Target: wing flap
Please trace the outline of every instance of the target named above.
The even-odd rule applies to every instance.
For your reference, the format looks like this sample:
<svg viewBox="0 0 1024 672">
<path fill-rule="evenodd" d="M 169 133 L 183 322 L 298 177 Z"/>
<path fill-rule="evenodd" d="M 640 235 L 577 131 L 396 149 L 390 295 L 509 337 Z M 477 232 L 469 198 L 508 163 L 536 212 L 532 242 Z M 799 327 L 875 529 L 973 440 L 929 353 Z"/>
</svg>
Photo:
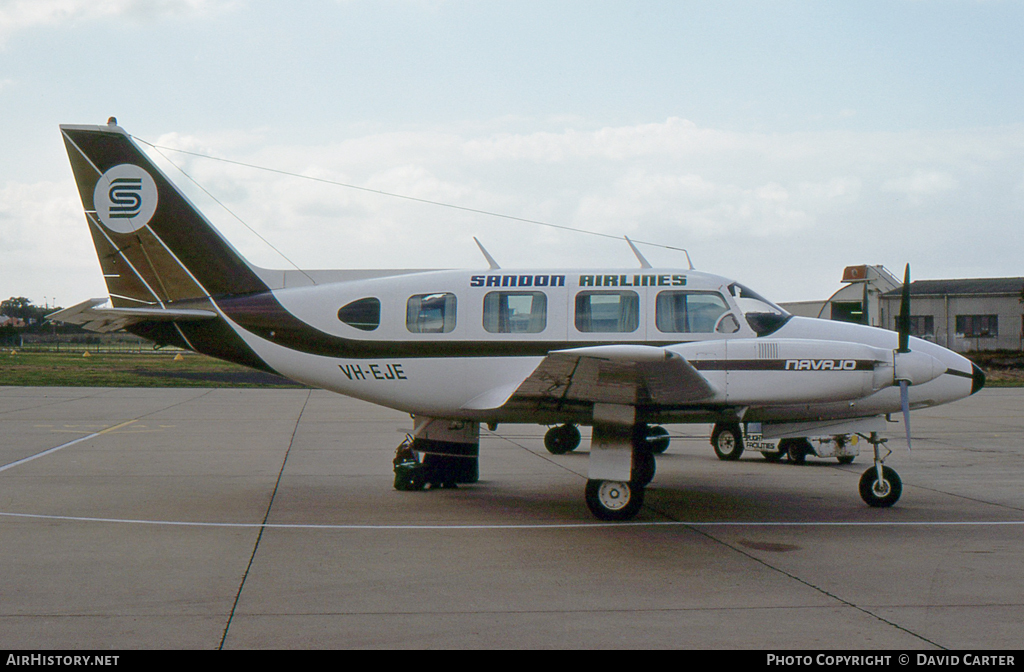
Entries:
<svg viewBox="0 0 1024 672">
<path fill-rule="evenodd" d="M 706 400 L 716 394 L 715 388 L 682 356 L 660 347 L 633 345 L 603 345 L 550 352 L 529 376 L 517 386 L 508 385 L 479 396 L 470 403 L 475 409 L 496 408 L 511 402 L 521 403 L 563 401 L 632 405 L 675 406 Z"/>
</svg>

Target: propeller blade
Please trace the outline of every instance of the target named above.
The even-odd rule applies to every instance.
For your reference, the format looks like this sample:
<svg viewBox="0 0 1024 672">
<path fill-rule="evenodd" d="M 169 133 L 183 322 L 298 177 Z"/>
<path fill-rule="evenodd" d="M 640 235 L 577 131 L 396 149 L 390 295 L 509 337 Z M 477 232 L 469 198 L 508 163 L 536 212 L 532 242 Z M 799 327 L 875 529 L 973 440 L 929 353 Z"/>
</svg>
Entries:
<svg viewBox="0 0 1024 672">
<path fill-rule="evenodd" d="M 900 392 L 900 396 L 906 434 L 908 450 L 912 450 L 911 445 L 910 417 L 909 400 L 909 382 L 905 380 L 899 380 Z"/>
<path fill-rule="evenodd" d="M 909 352 L 910 320 L 910 267 L 908 262 L 905 269 L 904 282 L 902 288 L 900 306 L 900 313 L 897 319 L 897 328 L 899 335 L 899 344 L 897 352 L 902 353 Z"/>
</svg>

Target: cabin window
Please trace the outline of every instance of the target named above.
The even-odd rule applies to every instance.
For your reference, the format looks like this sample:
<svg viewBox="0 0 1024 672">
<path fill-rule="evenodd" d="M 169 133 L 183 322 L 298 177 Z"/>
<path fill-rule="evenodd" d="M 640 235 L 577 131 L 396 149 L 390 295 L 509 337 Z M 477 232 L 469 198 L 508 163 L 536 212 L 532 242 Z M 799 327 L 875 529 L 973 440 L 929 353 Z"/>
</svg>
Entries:
<svg viewBox="0 0 1024 672">
<path fill-rule="evenodd" d="M 456 296 L 450 293 L 419 294 L 411 297 L 407 303 L 407 329 L 413 333 L 449 333 L 455 328 L 456 320 Z"/>
<path fill-rule="evenodd" d="M 713 292 L 665 291 L 658 294 L 656 302 L 656 324 L 659 331 L 667 333 L 714 333 L 721 317 L 730 310 L 728 305 L 720 294 Z M 725 333 L 737 332 L 739 325 L 735 318 L 723 320 L 719 330 Z"/>
<path fill-rule="evenodd" d="M 639 324 L 639 295 L 632 291 L 583 291 L 575 296 L 575 325 L 578 332 L 617 333 L 626 333 L 635 331 Z"/>
<path fill-rule="evenodd" d="M 546 328 L 546 295 L 542 292 L 490 292 L 485 295 L 483 305 L 483 326 L 489 333 L 539 333 Z"/>
<path fill-rule="evenodd" d="M 364 298 L 347 304 L 338 311 L 338 319 L 348 325 L 364 331 L 372 331 L 378 328 L 380 323 L 380 301 L 376 298 Z"/>
</svg>

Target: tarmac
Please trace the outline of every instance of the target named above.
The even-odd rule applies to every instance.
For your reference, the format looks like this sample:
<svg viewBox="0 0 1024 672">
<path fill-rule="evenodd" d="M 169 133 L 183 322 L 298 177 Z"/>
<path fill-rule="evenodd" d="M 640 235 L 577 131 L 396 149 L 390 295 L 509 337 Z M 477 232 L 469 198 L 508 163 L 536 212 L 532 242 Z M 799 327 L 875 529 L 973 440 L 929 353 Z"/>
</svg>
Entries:
<svg viewBox="0 0 1024 672">
<path fill-rule="evenodd" d="M 590 515 L 582 498 L 587 472 L 587 440 L 575 453 L 555 457 L 544 450 L 542 426 L 504 425 L 481 434 L 481 482 L 451 490 L 395 491 L 391 459 L 411 421 L 407 415 L 318 390 L 46 388 L 0 387 L 0 649 L 278 649 L 653 648 L 787 650 L 958 650 L 1019 649 L 1024 630 L 1024 389 L 987 389 L 959 403 L 912 413 L 914 450 L 907 452 L 901 423 L 892 424 L 889 465 L 900 471 L 903 497 L 892 509 L 871 509 L 858 497 L 859 476 L 871 463 L 869 446 L 852 465 L 810 458 L 804 466 L 768 463 L 755 452 L 736 462 L 719 462 L 708 443 L 708 425 L 669 425 L 673 445 L 659 459 L 642 514 L 632 523 L 601 524 Z"/>
</svg>

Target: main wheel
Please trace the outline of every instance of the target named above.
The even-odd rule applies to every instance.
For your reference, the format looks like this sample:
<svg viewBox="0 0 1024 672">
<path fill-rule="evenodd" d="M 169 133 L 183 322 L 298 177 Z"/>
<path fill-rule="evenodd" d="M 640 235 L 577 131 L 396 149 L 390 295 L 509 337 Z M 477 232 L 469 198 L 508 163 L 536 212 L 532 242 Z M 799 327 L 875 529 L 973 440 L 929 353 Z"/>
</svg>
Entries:
<svg viewBox="0 0 1024 672">
<path fill-rule="evenodd" d="M 648 429 L 646 436 L 647 442 L 652 453 L 657 454 L 662 454 L 667 450 L 670 444 L 670 438 L 668 430 L 660 426 L 653 426 Z"/>
<path fill-rule="evenodd" d="M 872 465 L 861 477 L 859 487 L 861 497 L 867 504 L 873 507 L 890 507 L 898 501 L 902 492 L 902 482 L 897 472 L 889 467 L 882 467 L 882 480 L 878 479 L 877 469 Z"/>
<path fill-rule="evenodd" d="M 711 443 L 718 458 L 725 461 L 734 461 L 739 459 L 743 452 L 742 434 L 738 424 L 716 424 L 711 437 Z"/>
<path fill-rule="evenodd" d="M 557 455 L 565 454 L 574 450 L 580 445 L 581 437 L 579 430 L 574 424 L 566 424 L 551 428 L 545 433 L 544 443 L 547 450 L 551 453 Z"/>
<path fill-rule="evenodd" d="M 625 482 L 598 480 L 588 480 L 585 493 L 586 503 L 592 514 L 600 520 L 611 521 L 622 521 L 631 519 L 636 516 L 643 504 L 644 489 L 634 484 Z"/>
</svg>

